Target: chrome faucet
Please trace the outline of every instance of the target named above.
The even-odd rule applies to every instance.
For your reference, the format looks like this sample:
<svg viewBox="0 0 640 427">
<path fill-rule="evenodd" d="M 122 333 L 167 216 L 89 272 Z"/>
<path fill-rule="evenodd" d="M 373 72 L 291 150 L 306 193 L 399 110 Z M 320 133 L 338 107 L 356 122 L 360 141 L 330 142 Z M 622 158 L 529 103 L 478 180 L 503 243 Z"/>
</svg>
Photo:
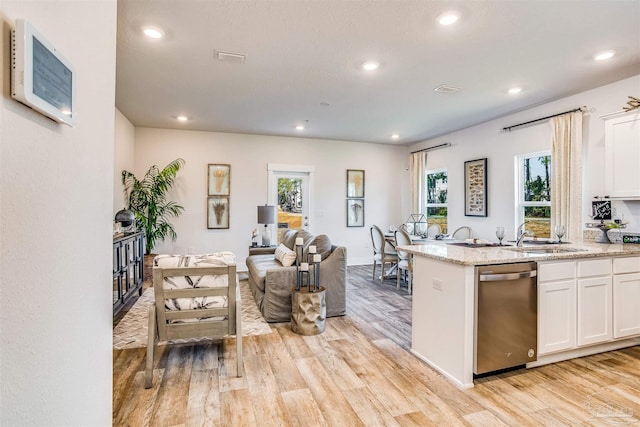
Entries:
<svg viewBox="0 0 640 427">
<path fill-rule="evenodd" d="M 525 223 L 526 225 L 526 221 L 524 222 L 518 226 L 517 230 L 516 247 L 522 247 L 523 245 L 523 241 L 525 236 L 529 235 L 530 237 L 533 233 L 529 231 L 524 229 Z"/>
</svg>

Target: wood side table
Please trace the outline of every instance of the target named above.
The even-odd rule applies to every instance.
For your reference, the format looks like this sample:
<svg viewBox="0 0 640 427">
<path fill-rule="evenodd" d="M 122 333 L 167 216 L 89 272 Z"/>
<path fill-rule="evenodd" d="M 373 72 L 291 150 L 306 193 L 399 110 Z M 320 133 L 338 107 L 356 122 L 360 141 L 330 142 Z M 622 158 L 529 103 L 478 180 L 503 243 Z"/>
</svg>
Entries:
<svg viewBox="0 0 640 427">
<path fill-rule="evenodd" d="M 292 298 L 291 326 L 291 330 L 296 333 L 302 335 L 316 335 L 325 332 L 326 308 L 326 294 L 324 286 L 320 288 L 317 292 L 309 292 L 307 288 L 303 288 L 299 290 L 292 288 L 291 294 Z"/>
<path fill-rule="evenodd" d="M 276 248 L 275 244 L 270 246 L 249 246 L 249 255 L 274 254 L 276 249 Z"/>
</svg>

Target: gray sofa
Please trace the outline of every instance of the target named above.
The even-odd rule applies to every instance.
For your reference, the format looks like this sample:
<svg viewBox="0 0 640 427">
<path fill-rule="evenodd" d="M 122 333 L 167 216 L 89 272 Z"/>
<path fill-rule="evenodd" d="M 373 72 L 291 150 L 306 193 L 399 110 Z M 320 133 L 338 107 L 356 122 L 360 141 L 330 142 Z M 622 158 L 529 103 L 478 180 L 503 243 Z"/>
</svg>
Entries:
<svg viewBox="0 0 640 427">
<path fill-rule="evenodd" d="M 257 305 L 267 322 L 290 322 L 291 310 L 291 290 L 296 286 L 296 265 L 285 267 L 276 258 L 275 253 L 250 255 L 245 261 L 248 268 L 248 279 L 253 296 Z M 326 235 L 314 236 L 305 231 L 289 230 L 282 236 L 281 243 L 293 250 L 296 237 L 302 237 L 304 242 L 303 248 L 306 255 L 309 245 L 316 245 L 318 253 L 323 257 L 320 263 L 320 283 L 326 290 L 326 297 L 327 317 L 346 315 L 346 272 L 347 256 L 345 247 L 332 245 Z"/>
</svg>

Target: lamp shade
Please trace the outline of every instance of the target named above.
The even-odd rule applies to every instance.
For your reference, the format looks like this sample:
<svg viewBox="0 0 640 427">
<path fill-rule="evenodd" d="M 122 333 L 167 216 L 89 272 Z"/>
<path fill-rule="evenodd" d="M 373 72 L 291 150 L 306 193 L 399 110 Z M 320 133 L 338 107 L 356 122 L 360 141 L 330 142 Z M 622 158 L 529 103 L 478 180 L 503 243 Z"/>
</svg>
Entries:
<svg viewBox="0 0 640 427">
<path fill-rule="evenodd" d="M 275 206 L 267 205 L 262 206 L 257 206 L 257 214 L 258 218 L 257 222 L 260 224 L 274 224 L 276 219 L 276 213 Z"/>
</svg>

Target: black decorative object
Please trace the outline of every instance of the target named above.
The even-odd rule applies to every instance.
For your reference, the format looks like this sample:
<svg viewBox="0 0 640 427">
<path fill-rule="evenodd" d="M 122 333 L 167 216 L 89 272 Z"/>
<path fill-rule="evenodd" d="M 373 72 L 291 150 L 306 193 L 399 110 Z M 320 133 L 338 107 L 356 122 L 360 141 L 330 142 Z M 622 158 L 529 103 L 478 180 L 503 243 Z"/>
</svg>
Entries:
<svg viewBox="0 0 640 427">
<path fill-rule="evenodd" d="M 302 238 L 300 241 L 296 240 L 295 250 L 296 254 L 296 268 L 297 272 L 296 277 L 296 291 L 299 291 L 306 286 L 308 292 L 314 293 L 321 290 L 320 283 L 320 269 L 321 255 L 316 253 L 316 247 L 312 245 L 309 247 L 306 262 L 301 262 L 303 257 L 303 251 Z"/>
<path fill-rule="evenodd" d="M 592 211 L 593 219 L 602 221 L 607 220 L 611 220 L 612 218 L 611 201 L 607 200 L 598 200 L 592 202 Z"/>
</svg>

